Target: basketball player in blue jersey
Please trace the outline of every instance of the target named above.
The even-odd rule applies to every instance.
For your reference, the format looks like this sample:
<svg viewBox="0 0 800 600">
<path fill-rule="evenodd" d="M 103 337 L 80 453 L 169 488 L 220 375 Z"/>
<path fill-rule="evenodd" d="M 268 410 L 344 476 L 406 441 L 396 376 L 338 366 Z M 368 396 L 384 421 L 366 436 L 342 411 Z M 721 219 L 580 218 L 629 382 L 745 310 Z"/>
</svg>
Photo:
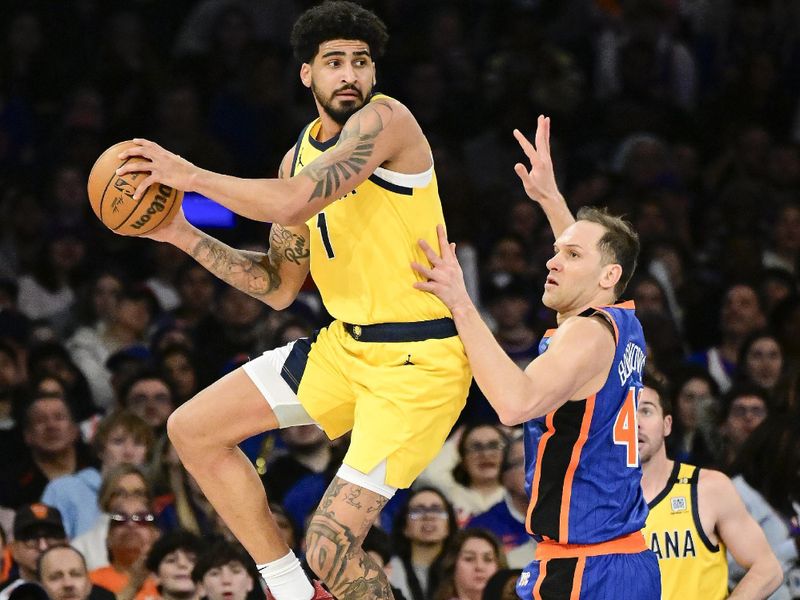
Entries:
<svg viewBox="0 0 800 600">
<path fill-rule="evenodd" d="M 520 599 L 658 600 L 661 594 L 657 557 L 646 547 L 642 532 L 648 510 L 642 492 L 638 454 L 636 416 L 645 356 L 645 340 L 631 302 L 616 303 L 633 273 L 639 249 L 638 237 L 626 222 L 599 209 L 580 209 L 575 222 L 556 186 L 549 150 L 549 119 L 539 117 L 534 148 L 518 131 L 514 133 L 531 162 L 531 170 L 520 164 L 515 167 L 529 196 L 543 207 L 556 237 L 553 256 L 547 263 L 548 275 L 544 286 L 543 303 L 557 312 L 558 328 L 546 333 L 539 346 L 540 355 L 522 370 L 503 352 L 468 296 L 453 245 L 448 244 L 443 227 L 438 226 L 440 253 L 434 252 L 426 241 L 420 241 L 431 266 L 412 265 L 427 281 L 415 286 L 438 296 L 451 310 L 476 380 L 505 425 L 524 423 L 527 484 L 530 496 L 526 527 L 538 542 L 534 559 L 523 571 L 516 588 Z"/>
<path fill-rule="evenodd" d="M 665 381 L 652 374 L 646 374 L 638 408 L 638 442 L 643 471 L 642 486 L 649 509 L 644 535 L 648 544 L 659 559 L 662 583 L 662 595 L 665 600 L 721 600 L 725 598 L 764 599 L 776 590 L 783 580 L 782 568 L 759 525 L 748 512 L 730 479 L 720 472 L 670 460 L 667 456 L 664 441 L 671 431 L 672 409 Z M 726 549 L 746 572 L 733 591 L 728 595 L 728 560 Z"/>
<path fill-rule="evenodd" d="M 340 600 L 393 598 L 384 570 L 361 549 L 361 543 L 386 502 L 398 488 L 408 487 L 439 451 L 465 403 L 472 374 L 448 309 L 439 299 L 412 287 L 420 279 L 408 267 L 409 261 L 425 259 L 416 241 L 421 237 L 436 243 L 436 224 L 443 220 L 430 147 L 413 115 L 399 101 L 374 92 L 377 60 L 388 38 L 384 25 L 374 14 L 351 2 L 326 2 L 302 13 L 291 34 L 303 84 L 311 90 L 319 113 L 282 161 L 279 179 L 244 180 L 205 171 L 145 139 L 120 157 L 132 159 L 119 172 L 144 172 L 136 197 L 154 182 L 203 193 L 243 216 L 273 223 L 268 254 L 235 250 L 189 225 L 181 212 L 169 225 L 148 237 L 176 245 L 225 282 L 279 309 L 291 304 L 310 271 L 334 322 L 311 337 L 265 353 L 215 383 L 175 411 L 168 421 L 168 433 L 181 459 L 222 518 L 254 558 L 275 600 L 305 600 L 331 597 L 319 587 L 315 591 L 285 543 L 269 511 L 263 487 L 257 473 L 236 444 L 264 430 L 303 424 L 319 424 L 332 439 L 352 431 L 349 448 L 342 465 L 309 524 L 306 537 L 307 562 Z"/>
</svg>

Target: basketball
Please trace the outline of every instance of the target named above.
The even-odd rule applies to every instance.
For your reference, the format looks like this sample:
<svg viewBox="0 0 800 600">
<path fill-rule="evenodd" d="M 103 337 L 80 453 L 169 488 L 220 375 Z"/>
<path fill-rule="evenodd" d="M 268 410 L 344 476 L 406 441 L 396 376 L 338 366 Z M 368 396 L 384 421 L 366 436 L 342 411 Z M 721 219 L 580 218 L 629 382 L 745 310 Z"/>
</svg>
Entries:
<svg viewBox="0 0 800 600">
<path fill-rule="evenodd" d="M 138 161 L 145 159 L 134 157 L 124 160 L 117 158 L 120 153 L 134 145 L 133 141 L 125 141 L 113 145 L 102 153 L 93 166 L 89 176 L 87 188 L 89 198 L 93 211 L 106 227 L 118 234 L 135 236 L 150 233 L 170 222 L 179 209 L 183 196 L 183 191 L 174 189 L 166 185 L 156 183 L 150 186 L 145 193 L 138 201 L 133 199 L 133 195 L 139 183 L 147 177 L 147 173 L 141 172 L 130 173 L 120 176 L 116 174 L 116 170 L 130 160 Z"/>
</svg>

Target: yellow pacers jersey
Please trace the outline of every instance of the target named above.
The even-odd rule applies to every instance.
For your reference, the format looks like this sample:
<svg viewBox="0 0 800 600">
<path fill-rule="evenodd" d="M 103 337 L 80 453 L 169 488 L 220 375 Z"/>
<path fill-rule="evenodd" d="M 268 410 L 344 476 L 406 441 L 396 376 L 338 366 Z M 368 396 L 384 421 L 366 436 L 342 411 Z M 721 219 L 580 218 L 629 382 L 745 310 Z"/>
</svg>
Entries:
<svg viewBox="0 0 800 600">
<path fill-rule="evenodd" d="M 666 600 L 717 600 L 728 597 L 728 568 L 724 544 L 713 545 L 706 535 L 700 523 L 697 498 L 697 483 L 700 469 L 692 465 L 682 464 L 676 461 L 666 487 L 649 505 L 650 510 L 644 532 L 647 543 L 658 558 L 662 582 L 662 597 Z"/>
<path fill-rule="evenodd" d="M 421 279 L 409 265 L 413 260 L 427 265 L 427 260 L 417 244 L 419 239 L 425 239 L 434 248 L 438 248 L 436 225 L 444 223 L 435 174 L 432 167 L 428 172 L 413 175 L 403 174 L 379 168 L 354 190 L 338 199 L 307 222 L 311 232 L 311 248 L 310 269 L 328 312 L 336 319 L 355 324 L 422 321 L 448 317 L 450 313 L 441 301 L 433 295 L 414 289 L 413 283 Z M 321 124 L 317 118 L 303 130 L 296 145 L 292 169 L 293 176 L 338 141 L 338 136 L 322 143 L 316 140 Z M 375 95 L 369 101 L 387 96 Z"/>
</svg>

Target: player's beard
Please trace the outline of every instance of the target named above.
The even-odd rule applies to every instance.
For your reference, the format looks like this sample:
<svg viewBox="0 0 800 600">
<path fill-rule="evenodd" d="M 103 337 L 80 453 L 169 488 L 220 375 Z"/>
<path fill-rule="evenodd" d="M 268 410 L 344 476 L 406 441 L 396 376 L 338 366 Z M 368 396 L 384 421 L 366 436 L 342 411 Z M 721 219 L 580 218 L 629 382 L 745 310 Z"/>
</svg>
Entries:
<svg viewBox="0 0 800 600">
<path fill-rule="evenodd" d="M 344 86 L 334 91 L 331 95 L 326 98 L 312 81 L 311 89 L 316 99 L 327 115 L 339 125 L 344 126 L 348 119 L 365 104 L 364 95 L 358 87 L 352 85 Z M 360 99 L 343 101 L 339 109 L 334 105 L 336 94 L 346 90 L 355 90 L 360 95 Z"/>
</svg>

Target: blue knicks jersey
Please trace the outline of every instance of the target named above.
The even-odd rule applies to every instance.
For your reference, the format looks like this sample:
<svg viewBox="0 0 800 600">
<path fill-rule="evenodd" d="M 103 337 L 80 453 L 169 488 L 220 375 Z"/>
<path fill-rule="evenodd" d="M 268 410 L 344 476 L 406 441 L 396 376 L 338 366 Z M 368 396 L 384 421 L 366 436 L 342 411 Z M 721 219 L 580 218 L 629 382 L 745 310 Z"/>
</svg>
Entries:
<svg viewBox="0 0 800 600">
<path fill-rule="evenodd" d="M 641 469 L 639 465 L 636 415 L 639 395 L 643 387 L 642 374 L 645 358 L 645 343 L 642 328 L 634 312 L 633 302 L 588 309 L 581 316 L 600 314 L 608 319 L 614 330 L 616 341 L 616 353 L 605 384 L 596 394 L 580 401 L 569 401 L 553 412 L 525 423 L 526 486 L 531 499 L 526 520 L 527 530 L 538 540 L 549 539 L 561 544 L 596 544 L 638 531 L 644 527 L 648 511 L 641 488 Z M 539 354 L 547 350 L 550 338 L 546 333 L 539 345 Z"/>
</svg>

